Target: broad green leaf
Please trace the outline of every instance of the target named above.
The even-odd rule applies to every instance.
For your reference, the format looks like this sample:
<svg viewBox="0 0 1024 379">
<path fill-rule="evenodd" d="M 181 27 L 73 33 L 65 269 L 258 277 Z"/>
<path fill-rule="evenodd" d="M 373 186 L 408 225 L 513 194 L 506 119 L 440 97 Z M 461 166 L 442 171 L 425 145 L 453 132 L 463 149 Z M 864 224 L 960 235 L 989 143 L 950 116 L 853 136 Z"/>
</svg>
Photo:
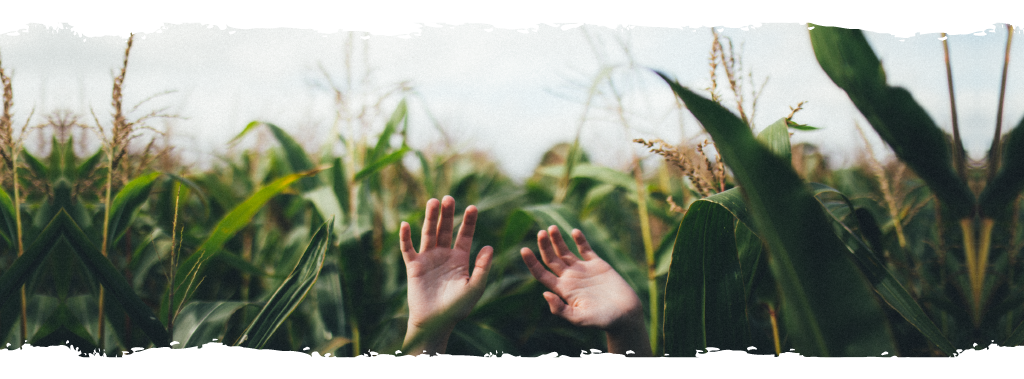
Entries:
<svg viewBox="0 0 1024 379">
<path fill-rule="evenodd" d="M 809 32 L 815 55 L 821 67 L 832 80 L 849 95 L 854 104 L 898 157 L 910 167 L 923 179 L 956 219 L 963 219 L 973 212 L 975 199 L 967 185 L 954 171 L 951 161 L 951 151 L 944 134 L 922 108 L 904 88 L 887 86 L 885 74 L 880 62 L 860 30 L 812 25 L 814 29 Z"/>
<path fill-rule="evenodd" d="M 757 226 L 757 233 L 765 239 L 769 248 L 769 265 L 782 295 L 781 316 L 797 353 L 809 356 L 875 356 L 885 351 L 896 351 L 882 309 L 871 293 L 871 288 L 831 229 L 828 218 L 809 190 L 794 172 L 789 162 L 775 155 L 755 139 L 749 129 L 740 119 L 718 104 L 694 93 L 659 73 L 714 139 L 715 145 L 740 185 Z"/>
<path fill-rule="evenodd" d="M 254 215 L 272 198 L 283 191 L 300 178 L 315 174 L 317 170 L 283 176 L 264 187 L 236 206 L 220 220 L 197 250 L 185 260 L 181 261 L 176 269 L 176 275 L 173 282 L 174 294 L 173 302 L 168 304 L 166 295 L 161 306 L 161 317 L 165 317 L 168 307 L 177 310 L 196 290 L 208 260 L 215 255 L 220 253 L 224 244 L 240 230 L 249 224 Z"/>
<path fill-rule="evenodd" d="M 956 350 L 953 345 L 927 315 L 915 299 L 898 280 L 885 268 L 885 264 L 879 258 L 881 254 L 875 252 L 855 234 L 836 212 L 828 211 L 834 230 L 849 252 L 856 258 L 856 262 L 872 285 L 876 293 L 890 306 L 944 353 L 951 356 L 956 354 Z M 829 192 L 841 195 L 849 212 L 853 212 L 853 207 L 848 198 L 837 191 L 821 184 L 813 183 L 812 187 L 817 194 L 821 194 Z M 823 202 L 821 207 L 829 209 Z M 820 203 L 821 198 L 817 197 Z"/>
<path fill-rule="evenodd" d="M 992 182 L 986 186 L 979 199 L 979 205 L 982 217 L 993 218 L 1012 209 L 1012 205 L 1024 187 L 1024 118 L 1007 136 L 1003 137 L 1004 141 L 1003 153 L 998 174 L 994 177 Z"/>
<path fill-rule="evenodd" d="M 130 181 L 119 191 L 111 202 L 110 217 L 110 222 L 108 235 L 111 246 L 122 237 L 136 211 L 148 198 L 155 181 L 162 174 L 159 172 L 152 172 L 142 175 Z"/>
<path fill-rule="evenodd" d="M 782 118 L 769 126 L 757 135 L 757 140 L 762 143 L 774 154 L 788 162 L 791 158 L 791 149 L 789 133 L 787 126 L 787 120 Z"/>
<path fill-rule="evenodd" d="M 54 217 L 40 232 L 33 242 L 26 244 L 24 254 L 13 261 L 0 277 L 0 299 L 14 299 L 19 297 L 16 293 L 41 263 L 54 244 L 61 236 L 65 227 L 60 217 Z"/>
<path fill-rule="evenodd" d="M 734 228 L 734 216 L 723 207 L 713 202 L 700 200 L 691 204 L 679 227 L 665 292 L 665 323 L 664 328 L 665 352 L 672 356 L 695 356 L 697 351 L 707 351 L 708 346 L 722 349 L 743 350 L 748 346 L 746 310 L 744 284 L 741 278 Z"/>
<path fill-rule="evenodd" d="M 124 277 L 99 250 L 65 211 L 61 210 L 50 224 L 60 228 L 63 235 L 74 248 L 79 257 L 97 279 L 102 283 L 110 299 L 119 303 L 136 324 L 142 329 L 156 346 L 168 346 L 170 336 L 149 308 L 134 292 L 131 285 L 126 281 Z"/>
<path fill-rule="evenodd" d="M 67 343 L 78 348 L 83 354 L 92 353 L 96 348 L 96 342 L 93 338 L 85 329 L 82 322 L 71 314 L 66 305 L 59 304 L 56 311 L 52 313 L 30 340 L 30 344 L 37 346 L 44 346 L 63 345 Z"/>
<path fill-rule="evenodd" d="M 378 172 L 385 167 L 400 161 L 403 157 L 411 149 L 403 144 L 402 148 L 387 155 L 371 163 L 361 170 L 355 175 L 354 180 L 357 182 L 365 178 Z"/>
<path fill-rule="evenodd" d="M 179 343 L 175 348 L 184 348 L 198 346 L 216 339 L 223 339 L 223 335 L 227 327 L 227 323 L 232 315 L 240 309 L 244 307 L 249 303 L 234 301 L 222 301 L 210 302 L 194 301 L 187 304 L 183 307 L 174 324 L 173 340 Z"/>
<path fill-rule="evenodd" d="M 331 234 L 330 224 L 334 221 L 330 220 L 317 230 L 294 270 L 284 282 L 273 294 L 240 338 L 237 345 L 258 349 L 263 347 L 277 330 L 305 297 L 316 281 L 323 264 Z"/>
</svg>

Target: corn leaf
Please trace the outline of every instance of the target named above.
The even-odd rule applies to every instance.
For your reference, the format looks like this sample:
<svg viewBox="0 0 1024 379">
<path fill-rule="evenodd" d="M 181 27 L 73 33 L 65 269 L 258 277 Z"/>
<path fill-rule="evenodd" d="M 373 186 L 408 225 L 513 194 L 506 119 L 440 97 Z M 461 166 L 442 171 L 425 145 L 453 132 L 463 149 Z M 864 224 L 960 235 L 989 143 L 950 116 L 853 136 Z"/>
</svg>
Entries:
<svg viewBox="0 0 1024 379">
<path fill-rule="evenodd" d="M 697 351 L 707 351 L 708 346 L 723 349 L 742 350 L 749 344 L 744 287 L 741 277 L 734 228 L 735 217 L 726 208 L 712 201 L 698 200 L 691 205 L 680 224 L 665 290 L 665 322 L 664 326 L 665 352 L 671 356 L 695 356 Z"/>
<path fill-rule="evenodd" d="M 403 145 L 402 148 L 387 155 L 382 157 L 368 165 L 357 173 L 354 178 L 354 181 L 359 181 L 378 172 L 385 167 L 394 163 L 399 162 L 410 149 L 408 146 Z"/>
<path fill-rule="evenodd" d="M 334 220 L 329 220 L 316 231 L 296 267 L 282 285 L 277 289 L 242 335 L 237 345 L 258 349 L 263 347 L 278 328 L 296 308 L 316 282 L 324 261 L 331 233 L 330 225 Z"/>
<path fill-rule="evenodd" d="M 973 211 L 975 199 L 964 181 L 955 173 L 951 161 L 951 149 L 944 134 L 921 107 L 905 89 L 887 86 L 883 68 L 860 30 L 813 25 L 810 36 L 815 55 L 820 65 L 833 82 L 845 91 L 858 109 L 885 142 L 893 149 L 894 153 L 923 179 L 957 220 L 966 217 Z"/>
<path fill-rule="evenodd" d="M 747 126 L 737 117 L 717 103 L 699 96 L 659 73 L 712 137 L 719 152 L 739 183 L 757 226 L 758 232 L 767 242 L 769 249 L 769 266 L 779 287 L 783 303 L 780 308 L 792 344 L 800 354 L 811 356 L 871 356 L 895 350 L 881 307 L 873 297 L 870 286 L 845 251 L 845 247 L 834 234 L 820 205 L 798 177 L 788 162 L 775 155 L 755 139 Z"/>
<path fill-rule="evenodd" d="M 945 354 L 951 356 L 957 354 L 954 346 L 927 315 L 911 294 L 906 289 L 885 267 L 883 261 L 878 258 L 882 255 L 873 251 L 870 246 L 857 236 L 843 220 L 842 212 L 828 208 L 820 195 L 828 193 L 839 194 L 843 200 L 841 207 L 846 208 L 847 214 L 854 214 L 854 208 L 848 199 L 838 191 L 822 184 L 812 183 L 812 187 L 818 200 L 831 218 L 832 224 L 836 234 L 854 257 L 857 264 L 871 283 L 876 293 L 929 341 L 937 347 Z M 858 222 L 855 215 L 851 221 Z"/>
<path fill-rule="evenodd" d="M 133 323 L 139 326 L 156 346 L 168 346 L 170 336 L 149 308 L 134 292 L 131 286 L 124 277 L 99 250 L 65 211 L 61 210 L 51 223 L 61 229 L 63 235 L 74 248 L 80 259 L 105 288 L 110 299 L 120 303 L 124 310 L 131 318 Z"/>
<path fill-rule="evenodd" d="M 1012 209 L 1012 204 L 1024 188 L 1024 118 L 1004 139 L 1004 149 L 999 172 L 981 194 L 979 200 L 979 205 L 982 217 L 993 218 Z"/>
<path fill-rule="evenodd" d="M 283 176 L 257 191 L 247 199 L 236 206 L 221 219 L 196 251 L 186 259 L 179 263 L 174 281 L 171 285 L 174 289 L 174 298 L 172 303 L 168 304 L 166 295 L 161 306 L 160 317 L 165 317 L 169 305 L 178 310 L 181 305 L 190 298 L 195 291 L 207 261 L 215 255 L 220 253 L 224 244 L 240 230 L 250 223 L 253 217 L 269 200 L 283 191 L 300 178 L 315 174 L 317 170 Z"/>
<path fill-rule="evenodd" d="M 155 181 L 161 174 L 160 172 L 151 172 L 142 175 L 130 181 L 119 191 L 111 202 L 110 217 L 110 222 L 108 234 L 108 238 L 110 238 L 110 246 L 114 246 L 116 242 L 120 239 L 127 228 L 139 207 L 147 200 Z"/>
<path fill-rule="evenodd" d="M 198 346 L 216 339 L 222 339 L 230 317 L 249 303 L 234 301 L 217 301 L 213 302 L 195 301 L 185 305 L 175 322 L 173 336 L 173 340 L 179 343 L 175 348 L 182 348 Z"/>
</svg>

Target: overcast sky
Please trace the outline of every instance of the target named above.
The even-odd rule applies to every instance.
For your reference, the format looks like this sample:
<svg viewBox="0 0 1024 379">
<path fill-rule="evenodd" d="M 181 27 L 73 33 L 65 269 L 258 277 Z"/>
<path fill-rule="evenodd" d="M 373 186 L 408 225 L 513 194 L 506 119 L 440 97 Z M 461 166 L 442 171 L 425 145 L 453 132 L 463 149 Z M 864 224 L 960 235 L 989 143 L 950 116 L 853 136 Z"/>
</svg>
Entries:
<svg viewBox="0 0 1024 379">
<path fill-rule="evenodd" d="M 416 32 L 403 35 L 359 34 L 353 65 L 356 78 L 369 66 L 374 70 L 368 85 L 356 86 L 350 95 L 367 102 L 397 82 L 407 81 L 411 85 L 409 134 L 411 147 L 424 149 L 442 142 L 431 115 L 461 150 L 487 150 L 514 179 L 529 176 L 544 151 L 557 143 L 572 140 L 580 123 L 590 84 L 603 66 L 635 62 L 636 69 L 619 69 L 613 78 L 624 93 L 628 130 L 605 108 L 612 104 L 608 96 L 598 96 L 582 130 L 583 145 L 597 162 L 624 169 L 635 152 L 644 152 L 629 141 L 636 137 L 661 138 L 674 143 L 697 134 L 699 126 L 686 111 L 680 118 L 670 89 L 645 67 L 663 70 L 694 90 L 709 86 L 707 59 L 713 33 L 706 27 L 644 27 L 622 28 L 543 25 L 517 30 L 482 23 L 453 26 L 421 26 Z M 291 28 L 240 29 L 200 24 L 168 24 L 136 34 L 124 90 L 128 107 L 154 94 L 172 90 L 131 115 L 138 116 L 163 107 L 185 119 L 153 123 L 159 129 L 170 127 L 176 148 L 191 162 L 207 161 L 252 120 L 268 121 L 285 128 L 310 149 L 330 142 L 336 107 L 324 71 L 344 88 L 345 66 L 343 60 L 347 33 Z M 23 120 L 34 106 L 36 116 L 64 108 L 86 115 L 93 109 L 104 123 L 109 119 L 111 81 L 123 55 L 125 35 L 87 34 L 91 29 L 70 24 L 56 25 L 26 24 L 0 35 L 0 47 L 4 68 L 13 72 L 16 118 Z M 862 146 L 853 122 L 867 126 L 843 92 L 830 81 L 814 60 L 805 24 L 781 23 L 745 28 L 723 28 L 721 33 L 744 45 L 743 61 L 758 83 L 769 77 L 754 120 L 759 129 L 788 114 L 790 106 L 807 101 L 795 121 L 824 128 L 814 132 L 796 132 L 795 140 L 816 143 L 840 165 L 850 161 Z M 981 158 L 991 141 L 1006 37 L 1005 28 L 994 23 L 977 33 L 951 36 L 950 43 L 959 112 L 966 147 L 973 158 Z M 884 64 L 890 84 L 906 86 L 943 129 L 950 130 L 948 99 L 939 34 L 923 34 L 905 39 L 873 31 L 867 37 Z M 1012 64 L 1009 79 L 1003 129 L 1017 125 L 1024 113 L 1024 63 Z M 1024 49 L 1019 42 L 1013 48 L 1014 63 L 1024 59 Z M 384 106 L 391 109 L 399 97 L 392 97 Z"/>
</svg>

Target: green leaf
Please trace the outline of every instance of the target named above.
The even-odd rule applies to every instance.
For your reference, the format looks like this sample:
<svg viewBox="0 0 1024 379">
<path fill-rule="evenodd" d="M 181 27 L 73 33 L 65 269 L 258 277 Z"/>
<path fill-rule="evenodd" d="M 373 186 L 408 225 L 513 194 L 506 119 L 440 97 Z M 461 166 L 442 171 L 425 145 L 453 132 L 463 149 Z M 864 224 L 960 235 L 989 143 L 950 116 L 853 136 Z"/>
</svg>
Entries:
<svg viewBox="0 0 1024 379">
<path fill-rule="evenodd" d="M 340 204 L 338 203 L 338 199 L 334 190 L 329 186 L 324 185 L 312 190 L 305 192 L 302 196 L 313 204 L 322 219 L 335 219 L 332 228 L 335 235 L 341 235 L 343 231 L 342 226 L 342 220 L 345 215 Z"/>
<path fill-rule="evenodd" d="M 884 301 L 901 315 L 906 321 L 923 334 L 925 338 L 940 349 L 947 355 L 952 356 L 956 354 L 956 348 L 927 315 L 914 298 L 891 272 L 886 269 L 884 263 L 879 258 L 881 254 L 875 252 L 852 231 L 834 211 L 828 211 L 834 230 L 849 252 L 854 256 L 859 267 L 871 283 L 875 291 Z M 816 194 L 833 193 L 841 195 L 848 212 L 854 212 L 854 208 L 847 197 L 836 190 L 821 184 L 812 183 Z M 816 197 L 824 208 L 828 209 L 820 197 Z M 852 220 L 857 220 L 855 215 Z"/>
<path fill-rule="evenodd" d="M 710 347 L 733 350 L 744 350 L 748 345 L 744 284 L 740 277 L 740 268 L 734 230 L 734 216 L 725 208 L 711 201 L 699 200 L 691 204 L 679 227 L 665 292 L 665 323 L 664 328 L 665 352 L 672 356 L 695 356 L 698 350 L 705 351 Z"/>
<path fill-rule="evenodd" d="M 316 231 L 296 267 L 285 281 L 273 294 L 243 334 L 236 345 L 258 349 L 263 347 L 269 340 L 273 334 L 296 308 L 313 286 L 316 281 L 323 264 L 331 234 L 329 225 L 334 221 L 330 220 Z"/>
<path fill-rule="evenodd" d="M 986 186 L 979 199 L 979 205 L 982 217 L 993 218 L 1012 209 L 1012 205 L 1024 188 L 1024 119 L 1005 137 L 1003 156 L 1000 163 L 1000 170 L 991 183 Z"/>
<path fill-rule="evenodd" d="M 369 161 L 376 161 L 381 159 L 391 147 L 390 144 L 390 138 L 396 131 L 398 126 L 407 115 L 407 105 L 405 100 L 402 99 L 386 124 L 384 129 L 379 137 L 375 146 L 371 152 L 369 152 Z"/>
<path fill-rule="evenodd" d="M 173 303 L 168 304 L 166 295 L 161 306 L 160 317 L 165 317 L 169 305 L 176 310 L 192 296 L 201 280 L 200 276 L 206 267 L 206 262 L 215 255 L 220 253 L 224 244 L 240 230 L 250 223 L 253 217 L 269 200 L 283 191 L 300 178 L 312 175 L 317 171 L 310 171 L 282 177 L 264 187 L 236 206 L 220 220 L 200 247 L 191 255 L 177 266 L 173 284 L 174 292 Z"/>
<path fill-rule="evenodd" d="M 898 157 L 926 182 L 940 200 L 951 212 L 954 219 L 963 219 L 973 212 L 975 199 L 967 185 L 954 171 L 951 161 L 951 151 L 944 134 L 922 108 L 904 88 L 887 86 L 883 68 L 860 30 L 813 25 L 810 36 L 815 55 L 821 67 L 832 80 L 849 95 L 854 104 Z"/>
<path fill-rule="evenodd" d="M 289 165 L 294 173 L 305 172 L 313 169 L 314 165 L 304 150 L 289 134 L 279 127 L 271 123 L 253 121 L 248 124 L 239 135 L 232 139 L 231 144 L 252 130 L 260 125 L 266 125 L 281 145 L 285 153 Z M 310 177 L 301 179 L 299 185 L 302 191 L 307 191 L 316 187 L 317 183 L 316 179 Z"/>
<path fill-rule="evenodd" d="M 757 140 L 765 145 L 772 153 L 786 161 L 790 161 L 791 157 L 791 150 L 790 139 L 786 119 L 782 118 L 769 126 L 757 135 Z"/>
<path fill-rule="evenodd" d="M 15 210 L 12 199 L 9 196 L 1 187 L 0 190 L 0 235 L 4 240 L 5 243 L 13 249 L 16 249 L 17 243 L 17 224 L 15 218 Z"/>
<path fill-rule="evenodd" d="M 387 155 L 369 164 L 355 175 L 354 180 L 357 182 L 365 178 L 378 172 L 387 166 L 400 161 L 403 157 L 411 149 L 403 144 L 402 148 Z"/>
<path fill-rule="evenodd" d="M 332 184 L 336 200 L 341 208 L 343 213 L 343 217 L 349 213 L 350 199 L 349 187 L 344 165 L 341 158 L 339 157 L 333 160 L 333 164 L 330 170 L 332 178 Z"/>
<path fill-rule="evenodd" d="M 81 164 L 77 167 L 76 172 L 77 170 L 76 177 L 79 178 L 83 178 L 88 176 L 97 166 L 100 161 L 104 156 L 103 149 L 99 149 L 92 155 L 88 158 Z"/>
<path fill-rule="evenodd" d="M 769 249 L 769 266 L 779 287 L 783 302 L 780 309 L 791 342 L 800 354 L 811 356 L 871 356 L 895 349 L 882 309 L 871 293 L 871 288 L 829 226 L 829 221 L 820 205 L 793 170 L 790 163 L 775 155 L 755 139 L 749 129 L 740 119 L 718 104 L 694 93 L 659 73 L 712 137 L 719 152 L 739 183 L 757 226 L 757 231 L 767 242 Z"/>
<path fill-rule="evenodd" d="M 180 343 L 177 348 L 200 346 L 215 339 L 223 339 L 227 324 L 231 316 L 240 309 L 249 304 L 245 302 L 231 301 L 201 302 L 190 302 L 183 307 L 174 324 L 173 340 Z"/>
<path fill-rule="evenodd" d="M 161 174 L 160 172 L 152 172 L 142 175 L 128 182 L 117 194 L 111 202 L 109 232 L 108 230 L 109 245 L 114 246 L 115 242 L 119 240 L 127 228 L 132 218 L 138 209 L 147 199 L 153 186 L 155 181 Z"/>
<path fill-rule="evenodd" d="M 110 299 L 119 303 L 131 318 L 133 323 L 139 326 L 156 346 L 169 346 L 169 335 L 149 308 L 134 292 L 131 286 L 124 277 L 99 250 L 65 211 L 61 209 L 50 224 L 59 228 L 78 254 L 82 261 L 105 288 Z M 44 240 L 43 244 L 47 244 L 52 242 Z M 44 233 L 40 238 L 46 237 Z"/>
<path fill-rule="evenodd" d="M 820 127 L 816 127 L 808 125 L 796 123 L 791 121 L 787 120 L 787 126 L 790 128 L 803 131 L 810 131 L 822 129 Z"/>
</svg>

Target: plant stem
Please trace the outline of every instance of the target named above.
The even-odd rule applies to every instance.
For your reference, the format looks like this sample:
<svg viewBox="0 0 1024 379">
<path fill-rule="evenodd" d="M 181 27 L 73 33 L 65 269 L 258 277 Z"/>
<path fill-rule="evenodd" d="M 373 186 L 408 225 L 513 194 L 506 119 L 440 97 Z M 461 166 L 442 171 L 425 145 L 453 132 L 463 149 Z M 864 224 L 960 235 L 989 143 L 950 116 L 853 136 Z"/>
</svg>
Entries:
<svg viewBox="0 0 1024 379">
<path fill-rule="evenodd" d="M 954 142 L 953 153 L 953 162 L 958 174 L 963 180 L 967 181 L 966 172 L 965 159 L 964 155 L 965 151 L 963 147 L 958 125 L 958 118 L 955 101 L 953 81 L 952 77 L 949 52 L 948 43 L 948 38 L 946 33 L 941 33 L 944 53 L 944 58 L 946 69 L 950 103 L 952 122 L 952 126 Z"/>
<path fill-rule="evenodd" d="M 658 357 L 658 339 L 660 329 L 659 324 L 659 307 L 658 305 L 659 293 L 656 281 L 656 275 L 654 250 L 651 233 L 647 204 L 647 196 L 645 187 L 642 178 L 642 172 L 639 159 L 635 158 L 634 176 L 637 184 L 638 208 L 643 242 L 646 255 L 650 314 L 650 325 L 649 332 L 650 336 L 651 352 Z"/>
<path fill-rule="evenodd" d="M 998 107 L 996 118 L 996 128 L 991 147 L 989 151 L 988 164 L 987 182 L 991 183 L 1000 165 L 1001 153 L 1001 127 L 1005 96 L 1006 86 L 1010 56 L 1012 39 L 1014 32 L 1012 25 L 1007 24 L 1008 35 L 1005 52 L 1004 67 L 1003 66 Z"/>
<path fill-rule="evenodd" d="M 772 329 L 775 354 L 776 357 L 781 354 L 781 348 L 777 316 L 774 306 L 770 303 L 767 303 L 770 319 Z"/>
<path fill-rule="evenodd" d="M 17 172 L 17 159 L 19 155 L 18 149 L 14 148 L 12 155 L 12 167 L 14 195 L 15 223 L 16 221 L 18 251 L 17 256 L 20 257 L 24 254 L 23 235 L 20 207 L 20 201 L 19 178 Z M 19 344 L 27 341 L 27 301 L 24 284 L 20 290 L 20 332 L 21 340 Z"/>
<path fill-rule="evenodd" d="M 103 226 L 101 252 L 103 257 L 107 257 L 109 225 L 112 185 L 113 159 L 113 147 L 108 148 L 108 165 L 107 180 L 105 192 L 104 221 Z M 104 346 L 105 323 L 104 322 L 104 308 L 105 292 L 102 283 L 99 287 L 98 306 L 98 348 L 102 350 Z"/>
</svg>

